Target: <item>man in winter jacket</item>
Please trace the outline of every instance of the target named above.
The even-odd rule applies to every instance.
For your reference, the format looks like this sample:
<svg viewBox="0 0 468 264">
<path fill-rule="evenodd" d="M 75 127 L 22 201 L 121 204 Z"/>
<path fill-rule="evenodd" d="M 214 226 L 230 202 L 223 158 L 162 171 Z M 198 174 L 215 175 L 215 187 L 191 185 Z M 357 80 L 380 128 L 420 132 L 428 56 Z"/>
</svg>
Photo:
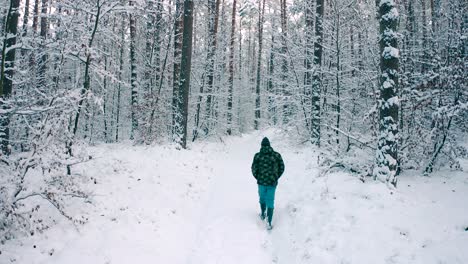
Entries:
<svg viewBox="0 0 468 264">
<path fill-rule="evenodd" d="M 260 152 L 255 154 L 251 168 L 253 175 L 257 181 L 261 212 L 260 216 L 263 221 L 265 218 L 265 212 L 266 212 L 268 223 L 268 229 L 272 228 L 271 224 L 273 215 L 275 191 L 279 179 L 283 173 L 285 168 L 281 155 L 273 150 L 267 137 L 262 139 Z"/>
</svg>

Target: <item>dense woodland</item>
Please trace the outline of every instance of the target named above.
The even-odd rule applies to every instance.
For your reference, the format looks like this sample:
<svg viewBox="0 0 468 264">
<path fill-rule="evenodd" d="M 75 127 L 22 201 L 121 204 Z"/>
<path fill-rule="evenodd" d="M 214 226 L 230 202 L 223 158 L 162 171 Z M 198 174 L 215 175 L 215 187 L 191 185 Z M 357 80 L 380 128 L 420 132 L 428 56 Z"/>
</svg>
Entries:
<svg viewBox="0 0 468 264">
<path fill-rule="evenodd" d="M 58 196 L 47 195 L 55 191 L 80 193 L 69 179 L 57 186 L 55 179 L 62 179 L 73 173 L 73 165 L 91 158 L 84 154 L 87 146 L 99 143 L 113 143 L 130 140 L 135 144 L 158 144 L 174 142 L 183 149 L 189 147 L 191 142 L 275 127 L 297 134 L 306 143 L 314 144 L 327 157 L 321 161 L 323 165 L 341 167 L 361 175 L 380 179 L 397 187 L 397 175 L 402 171 L 412 169 L 428 174 L 442 165 L 459 169 L 457 158 L 468 154 L 462 144 L 468 130 L 468 94 L 466 73 L 468 5 L 465 0 L 152 0 L 1 0 L 0 5 L 0 48 L 1 52 L 0 97 L 0 133 L 1 155 L 0 200 L 5 202 L 0 209 L 0 221 L 6 226 L 20 202 L 32 195 L 42 196 L 62 210 Z M 25 178 L 38 170 L 48 184 L 41 193 L 29 193 Z M 356 164 L 345 159 L 353 153 L 367 153 L 373 161 Z"/>
</svg>

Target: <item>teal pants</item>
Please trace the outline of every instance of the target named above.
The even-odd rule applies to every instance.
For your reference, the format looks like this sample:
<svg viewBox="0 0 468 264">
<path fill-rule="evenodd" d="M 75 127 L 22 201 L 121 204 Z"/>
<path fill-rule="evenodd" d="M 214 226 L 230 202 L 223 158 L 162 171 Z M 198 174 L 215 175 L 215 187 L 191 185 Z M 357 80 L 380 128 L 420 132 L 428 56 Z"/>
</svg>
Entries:
<svg viewBox="0 0 468 264">
<path fill-rule="evenodd" d="M 260 204 L 265 204 L 267 208 L 274 208 L 274 202 L 275 196 L 276 186 L 270 186 L 258 185 L 259 200 Z"/>
</svg>

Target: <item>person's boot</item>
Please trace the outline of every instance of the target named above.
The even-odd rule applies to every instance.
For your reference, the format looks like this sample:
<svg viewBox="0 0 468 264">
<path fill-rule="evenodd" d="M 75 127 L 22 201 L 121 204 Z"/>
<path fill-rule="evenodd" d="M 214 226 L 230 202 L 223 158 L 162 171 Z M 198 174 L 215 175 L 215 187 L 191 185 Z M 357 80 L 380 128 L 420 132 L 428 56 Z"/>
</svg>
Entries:
<svg viewBox="0 0 468 264">
<path fill-rule="evenodd" d="M 265 218 L 266 205 L 262 203 L 260 205 L 261 209 L 261 213 L 260 216 L 261 220 L 264 220 Z"/>
<path fill-rule="evenodd" d="M 272 229 L 272 223 L 271 225 L 272 221 L 273 213 L 273 208 L 269 208 L 267 209 L 268 225 L 267 227 L 269 230 Z"/>
</svg>

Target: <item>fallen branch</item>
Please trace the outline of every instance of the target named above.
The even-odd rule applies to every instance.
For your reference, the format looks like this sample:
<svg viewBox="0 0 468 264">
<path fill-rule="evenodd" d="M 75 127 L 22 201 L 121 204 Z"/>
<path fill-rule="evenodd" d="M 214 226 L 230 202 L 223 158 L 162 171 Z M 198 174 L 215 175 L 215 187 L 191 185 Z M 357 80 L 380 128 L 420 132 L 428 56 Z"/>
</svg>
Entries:
<svg viewBox="0 0 468 264">
<path fill-rule="evenodd" d="M 376 148 L 372 146 L 371 146 L 367 143 L 360 140 L 350 134 L 343 131 L 335 127 L 331 126 L 327 124 L 322 125 L 333 130 L 359 143 L 363 146 L 367 147 L 373 150 L 376 150 Z"/>
<path fill-rule="evenodd" d="M 62 210 L 58 204 L 48 197 L 49 196 L 43 193 L 32 193 L 27 195 L 16 199 L 13 203 L 15 205 L 20 201 L 25 200 L 32 197 L 39 197 L 50 203 L 60 214 L 73 223 L 73 218 L 67 214 Z"/>
<path fill-rule="evenodd" d="M 359 176 L 359 180 L 363 182 L 365 182 L 364 178 L 364 174 L 360 171 L 343 163 L 339 162 L 336 162 L 331 165 L 325 170 L 321 172 L 319 177 L 322 177 L 326 175 L 334 168 L 339 168 L 344 169 L 354 174 L 358 174 Z"/>
</svg>

